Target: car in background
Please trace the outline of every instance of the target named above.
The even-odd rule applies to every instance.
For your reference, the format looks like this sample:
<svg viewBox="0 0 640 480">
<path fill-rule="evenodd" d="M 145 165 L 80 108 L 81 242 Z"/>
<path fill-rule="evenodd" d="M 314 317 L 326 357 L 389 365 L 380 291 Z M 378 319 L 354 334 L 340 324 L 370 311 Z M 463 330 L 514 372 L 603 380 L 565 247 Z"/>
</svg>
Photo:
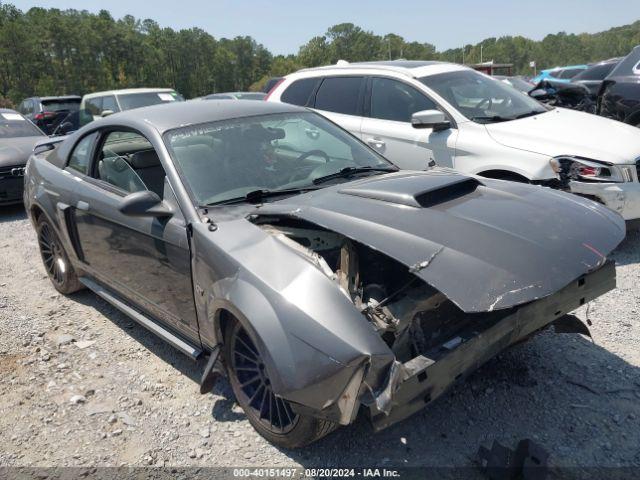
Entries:
<svg viewBox="0 0 640 480">
<path fill-rule="evenodd" d="M 573 192 L 601 202 L 630 220 L 640 218 L 640 187 L 637 164 L 640 159 L 640 131 L 587 113 L 544 105 L 498 80 L 461 65 L 429 61 L 402 61 L 398 60 L 335 65 L 302 70 L 287 76 L 269 95 L 267 102 L 285 102 L 313 108 L 352 133 L 403 169 L 425 170 L 433 160 L 437 165 L 487 177 L 545 185 Z"/>
<path fill-rule="evenodd" d="M 527 94 L 535 88 L 535 84 L 534 84 L 520 76 L 508 76 L 494 75 L 493 77 L 515 88 L 523 93 Z"/>
<path fill-rule="evenodd" d="M 68 114 L 79 110 L 81 101 L 81 97 L 76 95 L 69 95 L 65 96 L 32 97 L 24 99 L 20 104 L 17 109 L 20 113 L 30 120 L 46 134 L 51 135 L 54 131 L 67 116 Z"/>
<path fill-rule="evenodd" d="M 55 289 L 66 295 L 85 287 L 195 360 L 209 356 L 201 376 L 200 393 L 210 393 L 218 376 L 225 370 L 235 398 L 258 433 L 282 448 L 302 447 L 355 420 L 360 412 L 371 420 L 376 430 L 386 428 L 428 406 L 456 383 L 505 349 L 552 325 L 564 333 L 589 331 L 576 317 L 567 314 L 615 287 L 616 268 L 606 257 L 623 240 L 626 228 L 620 216 L 593 202 L 535 186 L 477 178 L 442 169 L 419 172 L 403 172 L 340 127 L 308 109 L 282 104 L 250 101 L 200 102 L 159 105 L 114 115 L 88 125 L 51 148 L 38 147 L 30 159 L 25 180 L 25 206 L 36 232 L 44 267 Z"/>
<path fill-rule="evenodd" d="M 203 100 L 264 100 L 267 94 L 262 92 L 225 92 L 221 93 L 217 93 L 208 95 L 200 98 Z"/>
<path fill-rule="evenodd" d="M 180 101 L 184 101 L 184 97 L 173 89 L 167 88 L 134 88 L 132 89 L 125 89 L 99 92 L 83 95 L 80 106 L 80 110 L 87 113 L 80 118 L 80 127 L 92 120 L 107 116 L 114 113 L 159 104 Z"/>
<path fill-rule="evenodd" d="M 36 144 L 47 139 L 46 135 L 28 119 L 17 111 L 9 109 L 0 109 L 0 205 L 23 203 L 23 180 L 26 163 Z"/>
<path fill-rule="evenodd" d="M 263 87 L 262 91 L 267 94 L 281 81 L 282 81 L 283 77 L 272 77 L 266 82 L 264 87 Z"/>
<path fill-rule="evenodd" d="M 596 103 L 595 98 L 591 95 L 588 87 L 581 83 L 561 82 L 547 78 L 538 83 L 528 94 L 528 95 L 537 100 L 550 106 L 557 107 L 568 108 L 574 110 L 586 112 L 594 114 L 596 111 Z"/>
<path fill-rule="evenodd" d="M 549 79 L 561 82 L 570 82 L 570 80 L 582 71 L 587 69 L 589 65 L 571 65 L 573 66 L 557 67 L 540 71 L 538 75 L 531 80 L 532 83 L 536 84 L 545 79 Z"/>
<path fill-rule="evenodd" d="M 589 68 L 580 72 L 571 79 L 571 83 L 583 85 L 587 88 L 591 97 L 595 100 L 600 90 L 602 84 L 604 80 L 621 60 L 621 58 L 614 58 L 590 65 Z"/>
<path fill-rule="evenodd" d="M 620 62 L 604 80 L 598 95 L 597 108 L 597 113 L 602 116 L 617 120 L 640 128 L 640 46 L 637 46 Z M 638 172 L 640 173 L 640 166 Z"/>
</svg>

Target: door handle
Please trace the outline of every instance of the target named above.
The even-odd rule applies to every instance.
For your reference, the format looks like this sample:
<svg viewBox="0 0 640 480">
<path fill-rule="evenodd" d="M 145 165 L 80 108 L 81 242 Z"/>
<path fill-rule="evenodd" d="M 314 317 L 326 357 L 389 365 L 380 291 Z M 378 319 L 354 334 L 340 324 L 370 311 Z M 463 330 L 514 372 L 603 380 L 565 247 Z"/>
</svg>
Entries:
<svg viewBox="0 0 640 480">
<path fill-rule="evenodd" d="M 385 142 L 379 139 L 373 138 L 369 138 L 371 139 L 367 139 L 367 143 L 371 146 L 376 149 L 381 149 L 385 147 Z"/>
<path fill-rule="evenodd" d="M 79 210 L 85 211 L 89 211 L 90 206 L 89 203 L 82 201 L 78 201 L 76 205 L 76 208 Z"/>
</svg>

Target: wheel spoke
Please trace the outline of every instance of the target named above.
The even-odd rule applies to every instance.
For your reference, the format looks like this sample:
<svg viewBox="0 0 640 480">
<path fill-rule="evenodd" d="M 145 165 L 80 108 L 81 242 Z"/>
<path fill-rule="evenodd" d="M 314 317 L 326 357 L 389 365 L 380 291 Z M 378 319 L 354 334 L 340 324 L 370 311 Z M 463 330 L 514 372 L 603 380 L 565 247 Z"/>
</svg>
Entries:
<svg viewBox="0 0 640 480">
<path fill-rule="evenodd" d="M 236 340 L 242 344 L 249 352 L 249 353 L 253 355 L 253 358 L 257 359 L 258 355 L 257 352 L 255 352 L 252 345 L 250 346 L 246 341 L 239 337 L 237 337 Z"/>
<path fill-rule="evenodd" d="M 272 426 L 274 425 L 273 416 L 273 401 L 272 403 L 273 394 L 271 390 L 269 390 L 268 402 L 269 406 L 269 421 Z"/>
<path fill-rule="evenodd" d="M 250 357 L 243 353 L 237 350 L 233 353 L 236 355 L 244 358 L 245 360 L 257 365 L 256 357 Z"/>
<path fill-rule="evenodd" d="M 272 392 L 273 399 L 273 403 L 275 406 L 278 422 L 279 427 L 282 428 L 285 426 L 283 421 L 281 412 L 278 400 L 278 399 Z"/>
<path fill-rule="evenodd" d="M 260 386 L 254 393 L 250 398 L 248 404 L 251 406 L 253 406 L 253 402 L 257 396 L 264 388 L 263 384 L 262 386 L 261 384 Z"/>
<path fill-rule="evenodd" d="M 236 367 L 235 370 L 239 372 L 241 371 L 246 372 L 254 372 L 257 374 L 259 374 L 259 369 L 256 367 L 244 366 L 240 366 L 242 367 Z"/>
<path fill-rule="evenodd" d="M 257 380 L 259 381 L 260 380 L 259 375 L 256 375 L 254 376 L 240 384 L 241 387 L 243 388 L 253 383 Z"/>
<path fill-rule="evenodd" d="M 266 414 L 265 406 L 267 401 L 268 393 L 268 389 L 267 387 L 263 387 L 263 392 L 260 401 L 260 417 L 263 418 Z"/>
</svg>

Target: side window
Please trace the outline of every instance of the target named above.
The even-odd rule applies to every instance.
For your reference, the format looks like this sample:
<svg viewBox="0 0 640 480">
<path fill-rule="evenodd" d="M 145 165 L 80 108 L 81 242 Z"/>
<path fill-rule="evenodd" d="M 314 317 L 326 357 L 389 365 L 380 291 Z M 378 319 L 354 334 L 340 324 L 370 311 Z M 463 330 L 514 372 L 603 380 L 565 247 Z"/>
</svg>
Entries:
<svg viewBox="0 0 640 480">
<path fill-rule="evenodd" d="M 582 70 L 578 69 L 566 69 L 564 70 L 563 70 L 559 77 L 559 78 L 564 79 L 570 79 L 577 75 Z"/>
<path fill-rule="evenodd" d="M 30 114 L 34 113 L 33 102 L 32 100 L 25 100 L 24 103 L 24 114 Z"/>
<path fill-rule="evenodd" d="M 25 104 L 26 106 L 26 101 L 22 101 L 18 108 L 18 112 L 22 113 L 20 114 L 24 114 L 28 113 L 26 111 Z"/>
<path fill-rule="evenodd" d="M 88 173 L 88 169 L 92 147 L 97 136 L 97 133 L 93 133 L 83 138 L 77 145 L 76 145 L 69 158 L 67 166 L 72 169 L 86 175 Z"/>
<path fill-rule="evenodd" d="M 115 96 L 110 95 L 112 96 L 107 96 L 102 98 L 102 106 L 100 114 L 105 111 L 109 110 L 115 113 L 119 111 L 119 108 L 116 101 Z"/>
<path fill-rule="evenodd" d="M 281 101 L 291 104 L 302 106 L 305 106 L 309 104 L 310 97 L 320 80 L 320 78 L 307 78 L 294 81 L 281 95 Z"/>
<path fill-rule="evenodd" d="M 165 172 L 157 154 L 148 140 L 139 134 L 126 131 L 112 131 L 107 134 L 98 155 L 98 166 L 95 175 L 101 180 L 129 193 L 146 190 L 150 190 L 156 193 L 162 198 L 164 189 Z"/>
<path fill-rule="evenodd" d="M 403 122 L 410 122 L 412 114 L 419 111 L 428 110 L 438 110 L 437 105 L 430 99 L 413 87 L 402 82 L 396 80 L 384 78 L 372 78 L 371 101 L 371 106 L 370 117 L 375 118 Z"/>
<path fill-rule="evenodd" d="M 86 100 L 85 107 L 89 114 L 95 116 L 99 116 L 102 112 L 102 97 L 93 98 Z"/>
<path fill-rule="evenodd" d="M 324 79 L 318 90 L 315 100 L 315 108 L 321 110 L 350 115 L 359 115 L 358 103 L 361 86 L 363 82 L 363 77 L 330 77 Z"/>
</svg>

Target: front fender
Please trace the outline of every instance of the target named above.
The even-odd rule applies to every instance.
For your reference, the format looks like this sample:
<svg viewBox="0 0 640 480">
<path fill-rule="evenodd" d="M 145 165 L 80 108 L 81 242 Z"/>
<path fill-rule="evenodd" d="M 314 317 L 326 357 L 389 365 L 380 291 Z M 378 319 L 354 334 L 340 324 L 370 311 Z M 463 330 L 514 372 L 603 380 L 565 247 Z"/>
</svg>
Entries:
<svg viewBox="0 0 640 480">
<path fill-rule="evenodd" d="M 340 290 L 335 282 L 275 237 L 243 221 L 234 227 L 228 224 L 220 227 L 223 232 L 194 227 L 194 238 L 196 253 L 196 285 L 203 285 L 204 309 L 209 329 L 214 331 L 214 342 L 221 342 L 220 329 L 215 324 L 223 311 L 227 311 L 237 318 L 252 335 L 264 359 L 275 393 L 284 398 L 316 410 L 321 410 L 336 402 L 356 373 L 365 369 L 374 356 L 376 366 L 390 364 L 394 359 L 393 354 L 363 316 Z M 235 247 L 225 248 L 227 234 Z"/>
</svg>

